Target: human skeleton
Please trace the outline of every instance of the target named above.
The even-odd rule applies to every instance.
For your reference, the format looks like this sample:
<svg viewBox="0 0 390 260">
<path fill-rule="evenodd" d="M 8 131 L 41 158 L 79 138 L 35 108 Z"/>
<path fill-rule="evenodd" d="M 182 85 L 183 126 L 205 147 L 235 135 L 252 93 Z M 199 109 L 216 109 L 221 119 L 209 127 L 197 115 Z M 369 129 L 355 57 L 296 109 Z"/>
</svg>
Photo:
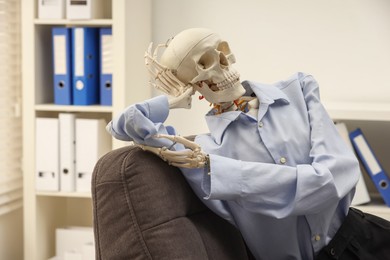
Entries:
<svg viewBox="0 0 390 260">
<path fill-rule="evenodd" d="M 161 134 L 151 137 L 152 133 L 175 133 L 174 129 L 161 125 L 168 115 L 166 97 L 158 97 L 131 107 L 108 125 L 109 133 L 121 140 L 135 140 L 140 147 L 159 156 L 170 164 L 181 168 L 184 175 L 196 194 L 213 211 L 236 226 L 248 243 L 248 248 L 260 259 L 265 251 L 276 259 L 294 256 L 299 259 L 314 257 L 334 234 L 344 219 L 343 213 L 348 211 L 358 177 L 359 164 L 351 151 L 346 147 L 320 102 L 318 84 L 310 75 L 298 73 L 288 80 L 271 85 L 251 82 L 241 85 L 238 73 L 231 67 L 235 60 L 227 42 L 209 30 L 196 28 L 183 31 L 165 44 L 158 45 L 156 49 L 151 44 L 145 56 L 146 65 L 152 76 L 152 85 L 169 96 L 169 108 L 191 108 L 192 95 L 197 91 L 215 107 L 209 114 L 208 121 L 211 135 L 201 135 L 196 140 L 201 143 L 204 150 L 197 144 L 181 136 Z M 275 243 L 282 243 L 294 240 L 281 250 L 268 250 Z M 300 122 L 289 131 L 285 131 L 291 111 L 291 118 Z M 210 172 L 210 161 L 205 151 L 209 151 L 212 163 L 212 178 L 203 175 Z M 230 112 L 226 115 L 217 114 L 245 108 L 244 112 Z M 182 168 L 201 168 L 197 171 L 188 171 Z M 289 227 L 286 232 L 278 232 L 281 227 Z M 161 48 L 166 48 L 159 59 L 158 53 Z M 259 112 L 259 99 L 264 101 Z M 156 141 L 153 137 L 162 139 Z"/>
<path fill-rule="evenodd" d="M 151 84 L 158 89 L 170 96 L 169 103 L 169 109 L 180 108 L 191 108 L 192 95 L 197 91 L 221 113 L 237 109 L 242 102 L 247 102 L 254 98 L 242 97 L 245 91 L 239 80 L 239 74 L 231 65 L 236 62 L 234 55 L 231 51 L 227 42 L 222 40 L 219 35 L 207 29 L 199 28 L 194 28 L 183 31 L 170 40 L 165 44 L 159 44 L 153 52 L 153 44 L 151 43 L 145 55 L 145 62 L 147 67 L 153 78 Z M 157 135 L 156 138 L 165 138 L 177 143 L 183 144 L 187 149 L 180 151 L 173 151 L 168 147 L 155 147 L 139 145 L 142 149 L 155 153 L 170 164 L 178 167 L 193 168 L 198 168 L 207 166 L 208 162 L 208 155 L 204 153 L 199 145 L 181 136 L 163 135 Z M 161 57 L 158 62 L 158 53 L 160 48 L 166 48 Z M 240 98 L 239 102 L 236 101 Z"/>
</svg>

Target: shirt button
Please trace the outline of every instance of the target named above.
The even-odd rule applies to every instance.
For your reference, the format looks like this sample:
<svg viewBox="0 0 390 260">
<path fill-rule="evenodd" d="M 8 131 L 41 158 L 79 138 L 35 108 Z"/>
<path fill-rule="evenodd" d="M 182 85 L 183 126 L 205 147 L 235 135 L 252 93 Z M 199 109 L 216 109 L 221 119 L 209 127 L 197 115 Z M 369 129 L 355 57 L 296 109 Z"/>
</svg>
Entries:
<svg viewBox="0 0 390 260">
<path fill-rule="evenodd" d="M 285 164 L 287 161 L 285 157 L 281 157 L 280 159 L 280 163 L 283 164 Z"/>
<path fill-rule="evenodd" d="M 264 122 L 259 122 L 258 125 L 261 129 L 262 128 L 264 124 L 262 123 Z"/>
<path fill-rule="evenodd" d="M 321 240 L 321 236 L 319 235 L 315 235 L 314 240 L 316 241 L 320 241 Z"/>
</svg>

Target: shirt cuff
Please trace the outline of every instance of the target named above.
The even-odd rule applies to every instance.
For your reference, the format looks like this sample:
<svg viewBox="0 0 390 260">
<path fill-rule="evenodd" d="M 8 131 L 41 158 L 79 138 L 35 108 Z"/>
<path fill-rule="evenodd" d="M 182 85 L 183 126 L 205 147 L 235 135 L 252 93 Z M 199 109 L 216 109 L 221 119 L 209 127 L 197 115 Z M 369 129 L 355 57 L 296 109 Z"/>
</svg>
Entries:
<svg viewBox="0 0 390 260">
<path fill-rule="evenodd" d="M 165 95 L 161 95 L 151 99 L 148 101 L 149 115 L 149 119 L 153 122 L 165 122 L 169 114 L 169 106 L 168 99 Z"/>
<path fill-rule="evenodd" d="M 241 196 L 242 190 L 241 161 L 228 158 L 216 155 L 210 154 L 210 174 L 208 170 L 205 170 L 202 183 L 202 188 L 206 194 L 205 199 L 233 200 Z"/>
</svg>

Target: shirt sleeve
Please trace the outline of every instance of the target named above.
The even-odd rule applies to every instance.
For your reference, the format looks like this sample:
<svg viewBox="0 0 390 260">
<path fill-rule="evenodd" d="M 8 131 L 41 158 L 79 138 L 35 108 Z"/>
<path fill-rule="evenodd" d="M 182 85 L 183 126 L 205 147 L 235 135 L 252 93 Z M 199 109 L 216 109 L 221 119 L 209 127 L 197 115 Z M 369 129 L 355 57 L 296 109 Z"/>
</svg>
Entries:
<svg viewBox="0 0 390 260">
<path fill-rule="evenodd" d="M 328 114 L 320 102 L 318 84 L 311 76 L 301 75 L 299 79 L 307 109 L 311 129 L 310 140 L 311 145 L 310 152 L 310 164 L 302 164 L 290 166 L 279 164 L 252 162 L 247 162 L 210 154 L 211 175 L 204 174 L 202 186 L 206 194 L 205 199 L 234 200 L 247 210 L 279 218 L 295 215 L 317 214 L 331 206 L 337 205 L 342 198 L 352 193 L 359 177 L 359 164 L 353 153 L 339 134 Z"/>
<path fill-rule="evenodd" d="M 155 138 L 152 137 L 157 134 L 164 134 L 177 135 L 175 129 L 172 127 L 163 125 L 169 114 L 169 108 L 167 96 L 159 96 L 140 103 L 127 107 L 123 112 L 112 120 L 106 127 L 108 132 L 117 139 L 125 141 L 134 141 L 139 144 L 141 144 L 158 147 L 169 147 L 173 144 L 170 140 Z M 201 183 L 203 169 L 198 168 L 192 169 L 180 168 L 183 174 L 189 184 L 200 199 L 206 195 L 198 184 Z M 222 201 L 214 200 L 204 201 L 204 203 L 211 209 L 234 225 L 234 221 L 229 211 Z M 170 149 L 175 150 L 180 150 L 185 149 L 183 145 L 177 143 Z"/>
<path fill-rule="evenodd" d="M 132 105 L 128 107 L 120 114 L 116 117 L 106 126 L 106 130 L 115 138 L 124 141 L 133 141 L 140 144 L 157 147 L 169 146 L 173 143 L 169 140 L 158 138 L 153 138 L 154 135 L 159 134 L 163 134 L 176 135 L 176 130 L 172 127 L 163 125 L 169 114 L 169 109 L 168 100 L 166 96 L 161 95 L 143 102 Z"/>
</svg>

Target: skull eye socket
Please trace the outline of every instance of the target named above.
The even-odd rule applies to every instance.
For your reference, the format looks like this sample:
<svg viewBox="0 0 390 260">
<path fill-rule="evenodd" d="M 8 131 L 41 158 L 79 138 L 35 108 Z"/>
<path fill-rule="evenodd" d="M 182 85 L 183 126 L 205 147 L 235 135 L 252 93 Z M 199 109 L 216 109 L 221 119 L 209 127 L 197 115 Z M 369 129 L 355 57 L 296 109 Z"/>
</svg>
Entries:
<svg viewBox="0 0 390 260">
<path fill-rule="evenodd" d="M 226 41 L 221 41 L 223 42 L 220 42 L 217 48 L 217 50 L 221 52 L 226 55 L 232 54 L 231 53 L 231 51 L 229 45 Z"/>
<path fill-rule="evenodd" d="M 220 64 L 224 66 L 228 66 L 233 63 L 235 62 L 234 57 L 234 56 L 231 51 L 229 45 L 226 41 L 223 41 L 218 44 L 217 49 L 220 53 Z"/>
<path fill-rule="evenodd" d="M 198 64 L 202 69 L 208 69 L 218 63 L 224 67 L 225 67 L 229 66 L 229 62 L 224 52 L 221 51 L 217 49 L 217 51 L 215 50 L 211 50 L 202 55 L 203 56 L 199 59 Z"/>
<path fill-rule="evenodd" d="M 215 51 L 211 50 L 203 54 L 201 58 L 199 59 L 198 64 L 202 69 L 207 69 L 211 67 L 215 62 L 215 59 L 213 53 Z"/>
</svg>

